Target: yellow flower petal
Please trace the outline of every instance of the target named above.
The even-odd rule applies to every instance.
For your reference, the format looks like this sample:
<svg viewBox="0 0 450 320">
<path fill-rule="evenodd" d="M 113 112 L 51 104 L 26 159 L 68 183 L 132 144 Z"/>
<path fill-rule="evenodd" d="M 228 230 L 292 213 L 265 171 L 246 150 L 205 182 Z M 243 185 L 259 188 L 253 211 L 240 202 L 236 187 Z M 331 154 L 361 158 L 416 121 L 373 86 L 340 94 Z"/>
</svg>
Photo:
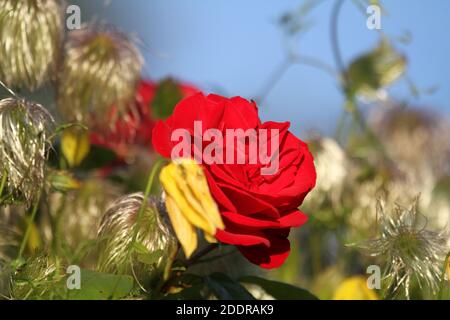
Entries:
<svg viewBox="0 0 450 320">
<path fill-rule="evenodd" d="M 160 180 L 167 194 L 175 201 L 187 220 L 189 220 L 192 224 L 210 234 L 215 234 L 216 228 L 208 216 L 209 212 L 204 212 L 198 198 L 193 197 L 192 189 L 198 188 L 200 186 L 198 185 L 191 186 L 187 184 L 185 173 L 180 164 L 172 163 L 162 169 L 160 176 Z"/>
<path fill-rule="evenodd" d="M 66 129 L 62 134 L 61 141 L 62 154 L 63 153 L 70 167 L 78 166 L 85 158 L 88 154 L 90 150 L 90 145 L 89 134 L 86 130 L 75 127 Z"/>
<path fill-rule="evenodd" d="M 213 236 L 215 235 L 210 235 L 206 233 L 204 233 L 205 240 L 210 243 L 217 243 L 217 239 Z"/>
<path fill-rule="evenodd" d="M 346 279 L 339 285 L 334 294 L 333 300 L 378 300 L 378 296 L 374 290 L 368 288 L 366 279 L 362 276 L 355 276 Z"/>
<path fill-rule="evenodd" d="M 220 229 L 224 229 L 224 225 L 221 216 L 217 207 L 217 205 L 211 195 L 206 178 L 201 167 L 194 162 L 192 163 L 187 163 L 183 166 L 186 170 L 188 174 L 186 174 L 187 181 L 189 186 L 196 186 L 192 189 L 197 199 L 199 199 L 201 203 L 203 210 L 207 217 L 213 224 L 216 228 Z"/>
<path fill-rule="evenodd" d="M 202 168 L 193 160 L 188 159 L 184 159 L 173 162 L 162 169 L 160 175 L 160 180 L 166 194 L 166 206 L 173 226 L 187 256 L 190 255 L 197 245 L 197 238 L 195 233 L 195 244 L 194 246 L 191 239 L 196 227 L 204 231 L 204 235 L 207 241 L 212 242 L 216 242 L 215 235 L 218 228 L 223 229 L 224 225 L 216 203 L 210 194 L 208 184 Z"/>
<path fill-rule="evenodd" d="M 184 216 L 182 212 L 173 199 L 169 196 L 167 196 L 166 201 L 166 206 L 168 214 L 175 232 L 180 242 L 184 252 L 188 259 L 197 247 L 197 234 L 195 229 Z"/>
</svg>

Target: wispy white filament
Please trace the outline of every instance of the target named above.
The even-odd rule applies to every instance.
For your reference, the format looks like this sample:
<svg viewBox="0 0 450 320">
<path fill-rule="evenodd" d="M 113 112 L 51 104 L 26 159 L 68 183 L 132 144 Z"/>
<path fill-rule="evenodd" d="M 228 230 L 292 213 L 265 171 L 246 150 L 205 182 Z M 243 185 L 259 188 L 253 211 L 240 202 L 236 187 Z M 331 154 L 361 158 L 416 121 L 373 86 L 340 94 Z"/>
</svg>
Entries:
<svg viewBox="0 0 450 320">
<path fill-rule="evenodd" d="M 14 199 L 24 199 L 29 203 L 33 201 L 37 193 L 44 183 L 44 173 L 45 163 L 49 146 L 49 138 L 54 121 L 52 117 L 45 108 L 38 104 L 28 102 L 23 100 L 12 98 L 0 100 L 0 177 L 7 175 L 7 190 Z"/>
</svg>

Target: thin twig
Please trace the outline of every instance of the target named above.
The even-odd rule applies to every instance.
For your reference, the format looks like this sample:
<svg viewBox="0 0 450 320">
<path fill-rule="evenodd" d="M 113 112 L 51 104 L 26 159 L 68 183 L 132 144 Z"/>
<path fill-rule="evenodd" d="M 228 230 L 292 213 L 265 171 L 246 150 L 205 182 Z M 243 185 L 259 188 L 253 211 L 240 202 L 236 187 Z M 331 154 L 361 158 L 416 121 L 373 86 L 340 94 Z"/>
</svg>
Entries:
<svg viewBox="0 0 450 320">
<path fill-rule="evenodd" d="M 265 101 L 270 92 L 272 91 L 275 86 L 282 78 L 287 70 L 291 67 L 292 63 L 290 59 L 284 59 L 275 69 L 270 76 L 263 87 L 263 88 L 260 93 L 257 97 L 256 100 L 261 104 Z"/>
<path fill-rule="evenodd" d="M 345 72 L 345 66 L 343 61 L 341 52 L 339 44 L 338 30 L 339 24 L 339 18 L 341 10 L 344 0 L 336 0 L 334 4 L 333 9 L 331 14 L 330 33 L 331 38 L 332 50 L 336 65 L 337 68 L 344 76 Z"/>
<path fill-rule="evenodd" d="M 0 86 L 1 86 L 12 95 L 16 98 L 18 98 L 18 95 L 11 89 L 2 81 L 0 79 Z"/>
<path fill-rule="evenodd" d="M 295 56 L 291 56 L 293 57 L 291 59 L 293 63 L 305 65 L 310 66 L 323 71 L 334 79 L 336 80 L 340 80 L 339 75 L 333 67 L 317 58 L 311 56 L 305 55 L 299 55 Z"/>
<path fill-rule="evenodd" d="M 5 170 L 4 168 L 3 173 L 0 185 L 0 199 L 1 197 L 6 184 L 8 174 L 6 168 Z M 1 201 L 0 204 L 1 206 Z"/>
</svg>

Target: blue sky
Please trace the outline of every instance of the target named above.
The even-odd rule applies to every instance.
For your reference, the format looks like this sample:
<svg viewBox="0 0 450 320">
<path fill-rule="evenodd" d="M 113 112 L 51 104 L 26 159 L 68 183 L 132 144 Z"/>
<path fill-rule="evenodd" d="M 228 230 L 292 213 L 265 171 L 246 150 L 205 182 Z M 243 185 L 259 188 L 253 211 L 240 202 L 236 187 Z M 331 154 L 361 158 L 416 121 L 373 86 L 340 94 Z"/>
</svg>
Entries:
<svg viewBox="0 0 450 320">
<path fill-rule="evenodd" d="M 172 76 L 195 84 L 207 92 L 217 92 L 232 96 L 239 95 L 249 98 L 257 96 L 270 75 L 284 57 L 282 34 L 277 24 L 278 18 L 287 11 L 298 7 L 304 1 L 280 0 L 132 0 L 125 1 L 112 0 L 108 6 L 104 6 L 105 1 L 85 1 L 79 1 L 83 13 L 95 11 L 98 19 L 107 21 L 129 32 L 137 34 L 145 45 L 142 49 L 146 60 L 145 75 L 154 79 Z M 392 95 L 399 100 L 408 99 L 413 106 L 436 109 L 450 117 L 450 85 L 449 81 L 450 31 L 450 1 L 438 0 L 396 0 L 383 2 L 389 15 L 382 18 L 382 30 L 390 36 L 399 36 L 408 30 L 412 35 L 412 42 L 408 45 L 397 44 L 397 48 L 408 56 L 409 76 L 420 88 L 439 87 L 432 95 L 424 95 L 419 99 L 411 99 L 406 81 L 401 81 L 392 88 Z M 292 66 L 261 106 L 261 115 L 264 120 L 291 121 L 294 132 L 303 133 L 314 128 L 331 134 L 342 108 L 343 100 L 333 80 L 327 75 L 316 69 L 306 66 Z M 341 47 L 345 62 L 376 45 L 378 37 L 377 32 L 366 29 L 366 17 L 348 0 L 343 8 L 339 30 Z M 313 56 L 332 65 L 333 59 L 329 37 L 329 19 L 333 1 L 326 0 L 309 15 L 313 26 L 298 42 L 298 52 Z"/>
</svg>

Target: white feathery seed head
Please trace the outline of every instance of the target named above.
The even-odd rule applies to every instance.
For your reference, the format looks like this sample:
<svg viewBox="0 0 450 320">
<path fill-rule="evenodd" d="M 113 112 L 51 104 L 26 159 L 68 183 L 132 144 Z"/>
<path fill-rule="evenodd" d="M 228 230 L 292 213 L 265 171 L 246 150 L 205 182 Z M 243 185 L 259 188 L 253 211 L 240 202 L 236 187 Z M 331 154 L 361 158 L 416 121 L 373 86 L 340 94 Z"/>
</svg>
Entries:
<svg viewBox="0 0 450 320">
<path fill-rule="evenodd" d="M 138 83 L 143 62 L 142 56 L 130 37 L 110 27 L 90 25 L 78 30 L 74 30 L 69 33 L 65 48 L 64 60 L 59 75 L 57 95 L 58 108 L 63 118 L 69 121 L 89 122 L 94 120 L 99 122 L 103 121 L 113 105 L 122 113 L 126 108 L 127 104 L 134 99 L 136 87 Z"/>
<path fill-rule="evenodd" d="M 63 12 L 60 0 L 1 0 L 0 7 L 0 79 L 11 87 L 24 87 L 30 90 L 36 89 L 48 80 L 55 73 L 62 43 L 64 33 Z"/>
<path fill-rule="evenodd" d="M 121 197 L 111 204 L 104 215 L 100 226 L 98 236 L 100 244 L 98 268 L 103 272 L 132 274 L 139 280 L 144 283 L 156 273 L 160 275 L 165 273 L 170 260 L 176 252 L 177 246 L 177 241 L 173 232 L 161 215 L 155 200 L 149 199 L 137 226 L 139 212 L 143 201 L 142 192 Z M 147 260 L 153 256 L 154 263 L 142 263 L 142 257 Z M 133 248 L 133 237 L 136 241 Z"/>
<path fill-rule="evenodd" d="M 25 200 L 28 204 L 35 200 L 37 193 L 44 184 L 44 174 L 45 164 L 50 146 L 49 138 L 52 132 L 54 122 L 52 117 L 46 109 L 39 104 L 15 98 L 9 98 L 0 101 L 0 177 L 5 183 L 2 194 L 2 201 L 5 194 L 9 195 L 9 199 L 13 201 L 20 200 Z"/>
</svg>

